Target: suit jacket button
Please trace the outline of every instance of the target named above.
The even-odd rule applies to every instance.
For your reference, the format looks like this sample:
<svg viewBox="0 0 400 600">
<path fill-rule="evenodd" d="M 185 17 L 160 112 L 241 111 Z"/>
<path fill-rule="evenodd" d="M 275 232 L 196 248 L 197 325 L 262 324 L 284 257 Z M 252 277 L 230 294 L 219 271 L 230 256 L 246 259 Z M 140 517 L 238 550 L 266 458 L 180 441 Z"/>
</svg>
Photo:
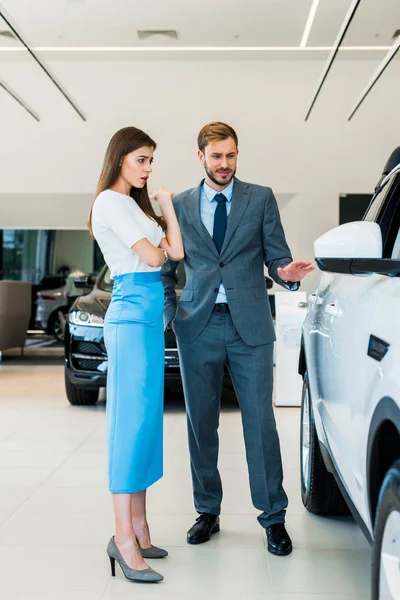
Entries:
<svg viewBox="0 0 400 600">
<path fill-rule="evenodd" d="M 220 288 L 214 288 L 214 292 L 217 293 L 218 293 L 219 289 Z"/>
<path fill-rule="evenodd" d="M 222 269 L 225 265 L 222 261 L 219 266 L 220 266 Z"/>
</svg>

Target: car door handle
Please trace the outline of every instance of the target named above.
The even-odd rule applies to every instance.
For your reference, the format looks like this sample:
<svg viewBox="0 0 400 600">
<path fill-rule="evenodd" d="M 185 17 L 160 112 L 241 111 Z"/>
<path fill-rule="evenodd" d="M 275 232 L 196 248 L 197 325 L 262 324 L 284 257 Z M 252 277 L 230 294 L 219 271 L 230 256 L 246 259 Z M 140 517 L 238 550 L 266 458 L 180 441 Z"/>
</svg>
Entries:
<svg viewBox="0 0 400 600">
<path fill-rule="evenodd" d="M 315 304 L 319 305 L 323 303 L 323 298 L 315 294 L 311 294 L 309 297 L 309 301 L 311 304 Z"/>
<path fill-rule="evenodd" d="M 327 306 L 326 304 L 324 311 L 329 315 L 334 317 L 338 317 L 342 315 L 342 310 L 335 304 L 328 304 Z"/>
</svg>

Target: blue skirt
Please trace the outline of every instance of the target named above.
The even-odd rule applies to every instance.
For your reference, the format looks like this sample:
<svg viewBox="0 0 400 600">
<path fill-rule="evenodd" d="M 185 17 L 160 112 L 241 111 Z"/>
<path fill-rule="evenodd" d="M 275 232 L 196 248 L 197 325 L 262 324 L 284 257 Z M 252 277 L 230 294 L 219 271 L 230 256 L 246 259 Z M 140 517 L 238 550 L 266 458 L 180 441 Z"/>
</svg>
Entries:
<svg viewBox="0 0 400 600">
<path fill-rule="evenodd" d="M 164 378 L 164 338 L 163 317 L 164 295 L 160 272 L 141 272 L 115 276 L 112 299 L 106 314 L 104 326 L 104 336 L 108 357 L 106 421 L 107 421 L 108 466 L 109 486 L 111 493 L 134 493 L 144 490 L 163 476 L 163 400 Z"/>
</svg>

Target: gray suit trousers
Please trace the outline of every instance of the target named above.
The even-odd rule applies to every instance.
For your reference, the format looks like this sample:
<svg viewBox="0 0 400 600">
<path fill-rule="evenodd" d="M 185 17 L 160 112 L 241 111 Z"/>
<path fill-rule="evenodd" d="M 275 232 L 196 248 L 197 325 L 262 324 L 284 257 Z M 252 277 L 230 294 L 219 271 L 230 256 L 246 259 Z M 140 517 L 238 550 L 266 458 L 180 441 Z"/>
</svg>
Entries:
<svg viewBox="0 0 400 600">
<path fill-rule="evenodd" d="M 178 340 L 178 345 L 186 405 L 190 455 L 195 508 L 200 513 L 220 514 L 222 495 L 222 485 L 217 463 L 219 444 L 218 434 L 220 403 L 225 362 L 228 367 L 241 410 L 252 501 L 255 507 L 263 513 L 257 518 L 263 527 L 284 522 L 288 501 L 282 486 L 283 475 L 279 440 L 272 405 L 273 373 L 273 343 L 256 346 L 247 346 L 238 334 L 230 315 L 213 312 L 207 325 L 198 338 L 188 344 Z"/>
</svg>

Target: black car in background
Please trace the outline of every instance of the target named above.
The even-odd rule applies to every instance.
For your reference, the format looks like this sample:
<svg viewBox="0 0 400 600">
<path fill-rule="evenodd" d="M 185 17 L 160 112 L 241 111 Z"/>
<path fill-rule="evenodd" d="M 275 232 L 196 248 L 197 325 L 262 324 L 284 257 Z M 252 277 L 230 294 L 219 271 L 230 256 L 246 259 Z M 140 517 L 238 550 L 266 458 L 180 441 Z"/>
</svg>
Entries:
<svg viewBox="0 0 400 600">
<path fill-rule="evenodd" d="M 107 356 L 103 334 L 104 318 L 111 299 L 113 284 L 108 267 L 104 266 L 95 282 L 91 276 L 76 282 L 76 287 L 85 287 L 91 292 L 76 299 L 69 312 L 65 330 L 65 384 L 67 398 L 72 405 L 93 405 L 97 402 L 100 388 L 106 386 L 107 366 Z M 180 378 L 179 360 L 175 337 L 172 329 L 168 328 L 165 332 L 165 378 Z M 184 286 L 185 280 L 183 265 L 179 265 L 177 295 L 179 296 Z"/>
<path fill-rule="evenodd" d="M 104 266 L 97 278 L 90 276 L 75 282 L 76 287 L 85 287 L 90 290 L 88 294 L 78 297 L 70 309 L 65 327 L 65 384 L 67 398 L 72 405 L 93 405 L 97 402 L 100 388 L 106 386 L 107 366 L 107 356 L 103 334 L 104 318 L 111 299 L 113 284 L 108 267 Z M 165 332 L 165 375 L 166 381 L 174 379 L 180 381 L 179 359 L 175 335 L 171 329 L 167 328 Z M 185 283 L 184 263 L 180 263 L 178 270 L 177 294 L 179 298 Z M 271 287 L 273 281 L 266 277 L 267 288 Z"/>
</svg>

